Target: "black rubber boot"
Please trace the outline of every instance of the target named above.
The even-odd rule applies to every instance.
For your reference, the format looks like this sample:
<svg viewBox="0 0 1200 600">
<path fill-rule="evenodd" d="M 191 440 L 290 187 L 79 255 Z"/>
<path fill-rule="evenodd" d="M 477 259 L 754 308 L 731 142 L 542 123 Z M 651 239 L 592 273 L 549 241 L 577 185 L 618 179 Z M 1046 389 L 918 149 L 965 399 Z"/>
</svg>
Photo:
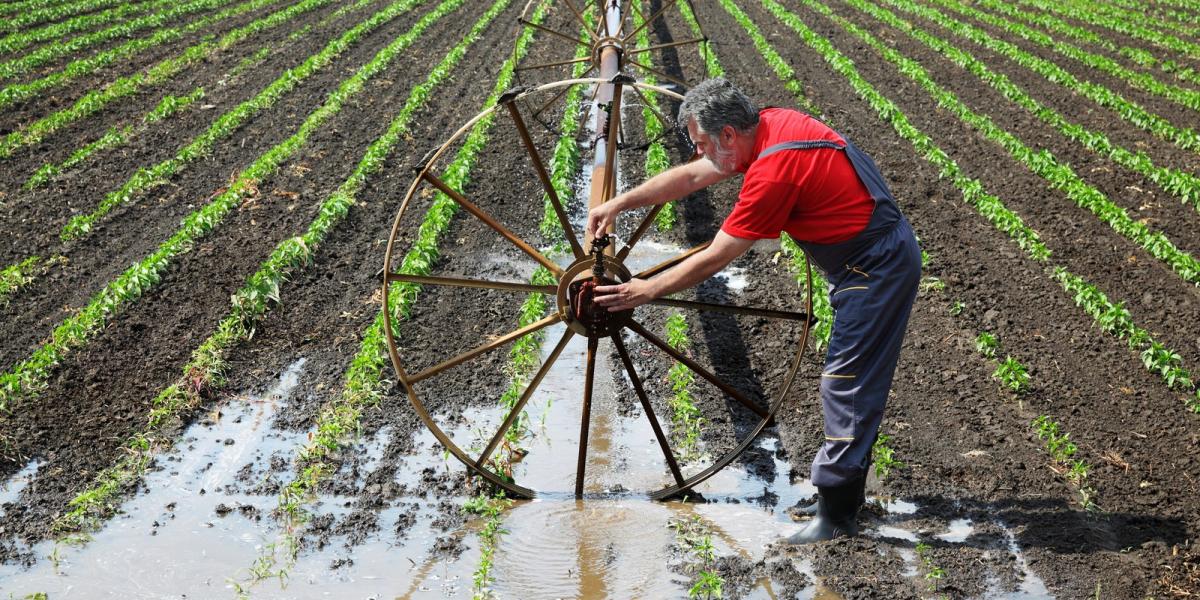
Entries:
<svg viewBox="0 0 1200 600">
<path fill-rule="evenodd" d="M 816 514 L 804 529 L 786 539 L 789 544 L 805 544 L 830 540 L 838 537 L 858 535 L 857 517 L 859 512 L 862 483 L 856 481 L 839 487 L 819 487 Z"/>
<path fill-rule="evenodd" d="M 811 518 L 817 515 L 818 500 L 801 507 L 796 507 L 790 510 L 788 513 L 798 520 Z M 864 506 L 866 501 L 865 494 L 865 489 L 866 477 L 857 480 L 857 485 L 859 501 L 858 504 L 860 509 Z"/>
</svg>

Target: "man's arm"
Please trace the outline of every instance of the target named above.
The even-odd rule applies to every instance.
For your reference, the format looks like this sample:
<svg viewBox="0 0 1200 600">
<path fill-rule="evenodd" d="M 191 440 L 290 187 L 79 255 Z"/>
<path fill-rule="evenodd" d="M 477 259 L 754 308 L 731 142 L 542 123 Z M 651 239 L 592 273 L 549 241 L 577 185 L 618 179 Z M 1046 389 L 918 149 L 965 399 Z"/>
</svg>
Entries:
<svg viewBox="0 0 1200 600">
<path fill-rule="evenodd" d="M 719 230 L 709 247 L 650 280 L 633 279 L 623 284 L 596 287 L 595 302 L 611 311 L 628 310 L 655 299 L 698 284 L 722 269 L 754 244 L 756 240 L 732 236 Z"/>
<path fill-rule="evenodd" d="M 681 198 L 698 190 L 728 178 L 734 174 L 722 174 L 707 160 L 699 159 L 669 169 L 655 176 L 636 187 L 612 198 L 589 212 L 586 233 L 593 238 L 604 233 L 610 225 L 615 222 L 616 215 L 625 210 L 656 204 L 661 204 Z"/>
</svg>

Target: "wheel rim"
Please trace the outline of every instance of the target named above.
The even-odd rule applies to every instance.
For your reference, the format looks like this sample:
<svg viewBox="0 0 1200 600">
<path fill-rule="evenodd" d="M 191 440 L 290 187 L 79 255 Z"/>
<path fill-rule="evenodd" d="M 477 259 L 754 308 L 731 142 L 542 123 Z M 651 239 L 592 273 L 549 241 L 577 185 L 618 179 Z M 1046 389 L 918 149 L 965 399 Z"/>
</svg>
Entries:
<svg viewBox="0 0 1200 600">
<path fill-rule="evenodd" d="M 590 272 L 597 259 L 585 254 L 545 173 L 544 162 L 528 139 L 518 106 L 527 97 L 563 87 L 607 83 L 601 78 L 563 80 L 505 94 L 497 104 L 475 115 L 423 160 L 395 216 L 385 252 L 382 292 L 385 336 L 391 364 L 416 414 L 440 443 L 470 471 L 518 498 L 534 498 L 538 492 L 497 474 L 487 466 L 492 454 L 569 342 L 577 334 L 589 339 L 575 495 L 583 493 L 593 376 L 599 339 L 606 338 L 613 344 L 662 451 L 674 484 L 646 493 L 655 501 L 675 497 L 703 482 L 737 459 L 772 421 L 791 391 L 802 363 L 812 324 L 812 265 L 806 264 L 807 281 L 803 313 L 680 300 L 659 300 L 653 304 L 799 320 L 803 323 L 801 336 L 782 387 L 766 408 L 755 403 L 695 362 L 677 352 L 634 319 L 620 320 L 613 330 L 590 330 L 571 316 L 571 284 Z M 505 107 L 526 143 L 526 149 L 559 218 L 575 260 L 564 269 L 494 219 L 461 192 L 452 188 L 430 171 L 453 145 L 481 120 Z M 417 373 L 406 370 L 396 342 L 392 285 L 398 282 L 519 292 L 543 292 L 556 298 L 554 313 L 539 321 L 506 334 Z M 414 197 L 424 184 L 436 188 L 552 273 L 557 281 L 555 286 L 503 282 L 464 278 L 409 275 L 392 270 L 401 223 Z M 684 477 L 620 334 L 627 328 L 755 412 L 760 419 L 738 443 L 698 473 Z M 416 390 L 416 384 L 558 322 L 567 326 L 552 351 L 528 382 L 522 394 L 478 458 L 470 456 L 437 423 Z M 623 262 L 657 215 L 657 210 L 647 215 L 621 251 L 602 257 L 605 272 L 615 280 L 627 281 L 632 277 L 649 277 L 677 264 L 707 245 L 698 246 L 660 264 L 633 275 Z M 621 83 L 638 91 L 648 90 L 680 100 L 682 96 L 665 88 L 627 80 Z M 615 172 L 609 185 L 615 191 Z"/>
</svg>

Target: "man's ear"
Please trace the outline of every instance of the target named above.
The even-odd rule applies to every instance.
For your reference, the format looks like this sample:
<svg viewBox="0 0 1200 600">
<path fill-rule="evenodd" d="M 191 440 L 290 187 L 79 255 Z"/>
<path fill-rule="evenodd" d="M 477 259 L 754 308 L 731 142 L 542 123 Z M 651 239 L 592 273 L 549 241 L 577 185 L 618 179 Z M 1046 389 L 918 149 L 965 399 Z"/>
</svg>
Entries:
<svg viewBox="0 0 1200 600">
<path fill-rule="evenodd" d="M 723 146 L 728 147 L 736 137 L 737 131 L 732 125 L 725 125 L 721 131 L 721 140 Z"/>
</svg>

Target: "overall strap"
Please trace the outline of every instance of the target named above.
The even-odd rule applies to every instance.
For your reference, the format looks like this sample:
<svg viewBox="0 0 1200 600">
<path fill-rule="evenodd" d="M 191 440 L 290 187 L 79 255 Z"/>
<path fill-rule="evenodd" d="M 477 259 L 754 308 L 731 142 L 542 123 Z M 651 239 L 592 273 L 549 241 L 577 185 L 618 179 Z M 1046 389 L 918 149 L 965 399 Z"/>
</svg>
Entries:
<svg viewBox="0 0 1200 600">
<path fill-rule="evenodd" d="M 765 149 L 758 155 L 757 159 L 761 159 L 774 153 L 783 150 L 795 150 L 825 148 L 840 150 L 845 150 L 846 144 L 828 140 L 803 140 L 801 141 L 792 141 L 782 142 L 771 146 Z"/>
</svg>

